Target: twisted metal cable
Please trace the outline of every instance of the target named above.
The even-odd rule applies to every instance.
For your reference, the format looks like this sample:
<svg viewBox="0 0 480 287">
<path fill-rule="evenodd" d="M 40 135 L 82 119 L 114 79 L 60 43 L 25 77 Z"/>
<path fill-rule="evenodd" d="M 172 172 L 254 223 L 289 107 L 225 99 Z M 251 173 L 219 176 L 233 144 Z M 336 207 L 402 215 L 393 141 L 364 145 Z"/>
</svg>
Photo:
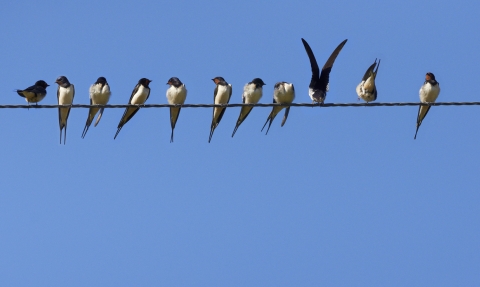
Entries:
<svg viewBox="0 0 480 287">
<path fill-rule="evenodd" d="M 282 106 L 303 107 L 319 107 L 323 108 L 330 107 L 367 107 L 390 106 L 421 106 L 419 105 L 428 106 L 467 106 L 480 105 L 480 102 L 441 102 L 431 103 L 409 102 L 385 103 L 376 102 L 378 103 L 326 103 L 319 105 L 320 104 L 304 103 L 296 103 L 286 104 L 268 103 L 246 104 L 239 103 L 227 104 L 185 104 L 181 105 L 159 104 L 131 105 L 127 104 L 121 105 L 92 105 L 84 104 L 62 105 L 0 105 L 0 109 L 19 109 L 54 108 L 64 107 L 79 108 L 89 108 L 93 107 L 100 108 L 124 108 L 129 107 L 152 108 L 166 108 L 171 107 L 194 108 L 230 107 L 240 107 L 244 106 L 265 107 Z"/>
</svg>

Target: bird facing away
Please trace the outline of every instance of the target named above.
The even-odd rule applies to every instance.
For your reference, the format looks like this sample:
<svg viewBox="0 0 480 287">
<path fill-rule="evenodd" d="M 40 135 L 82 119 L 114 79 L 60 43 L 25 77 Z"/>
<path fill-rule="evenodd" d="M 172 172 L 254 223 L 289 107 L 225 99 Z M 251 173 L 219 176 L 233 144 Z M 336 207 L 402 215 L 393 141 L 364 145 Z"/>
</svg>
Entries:
<svg viewBox="0 0 480 287">
<path fill-rule="evenodd" d="M 185 85 L 176 77 L 173 77 L 168 80 L 167 84 L 171 86 L 166 90 L 166 95 L 169 105 L 183 105 L 186 99 L 187 94 L 187 90 Z M 172 129 L 170 142 L 173 142 L 174 132 L 175 126 L 178 119 L 180 113 L 181 107 L 170 107 L 170 120 Z"/>
<path fill-rule="evenodd" d="M 356 88 L 356 91 L 359 98 L 363 99 L 366 103 L 377 100 L 377 89 L 375 83 L 376 76 L 380 65 L 380 59 L 377 67 L 377 59 L 375 59 L 375 62 L 368 68 L 363 77 L 362 80 Z"/>
<path fill-rule="evenodd" d="M 106 105 L 110 99 L 111 93 L 109 85 L 105 77 L 99 77 L 95 83 L 89 88 L 90 105 Z M 104 108 L 90 107 L 88 115 L 84 129 L 82 134 L 82 138 L 84 138 L 96 114 L 100 110 L 99 114 L 95 123 L 93 127 L 96 127 L 100 120 L 103 114 Z"/>
<path fill-rule="evenodd" d="M 258 103 L 261 98 L 263 94 L 263 88 L 262 88 L 265 84 L 262 79 L 258 78 L 254 78 L 253 80 L 245 85 L 242 96 L 242 102 L 245 104 L 254 104 Z M 236 125 L 233 131 L 232 136 L 233 137 L 239 127 L 249 114 L 253 108 L 253 106 L 242 106 Z"/>
<path fill-rule="evenodd" d="M 436 101 L 440 92 L 440 88 L 439 84 L 436 80 L 434 74 L 430 72 L 428 72 L 425 77 L 425 81 L 420 89 L 419 94 L 420 98 L 420 102 L 425 103 L 432 103 Z M 420 105 L 417 118 L 417 125 L 415 134 L 414 139 L 416 139 L 417 133 L 419 128 L 427 114 L 431 106 L 426 106 Z"/>
<path fill-rule="evenodd" d="M 70 83 L 68 79 L 64 76 L 60 76 L 55 81 L 58 85 L 57 93 L 58 105 L 72 105 L 75 93 L 74 85 Z M 64 128 L 64 139 L 63 143 L 65 144 L 66 140 L 67 126 L 67 122 L 71 108 L 72 107 L 59 107 L 58 110 L 59 116 L 60 138 L 60 145 L 62 142 L 62 131 Z"/>
<path fill-rule="evenodd" d="M 216 85 L 214 92 L 214 104 L 228 104 L 231 97 L 232 91 L 232 85 L 226 82 L 223 77 L 216 77 L 212 79 Z M 213 114 L 210 133 L 208 142 L 210 143 L 211 139 L 213 135 L 214 131 L 219 124 L 225 112 L 226 107 L 213 107 Z"/>
<path fill-rule="evenodd" d="M 347 39 L 340 43 L 328 59 L 320 72 L 317 62 L 313 53 L 308 43 L 302 38 L 302 41 L 310 61 L 312 72 L 312 76 L 311 81 L 309 87 L 309 95 L 312 100 L 312 105 L 315 101 L 319 104 L 323 104 L 327 93 L 329 89 L 329 75 L 336 59 L 338 55 L 347 41 Z"/>
<path fill-rule="evenodd" d="M 277 103 L 281 104 L 288 103 L 292 103 L 295 97 L 294 87 L 292 83 L 283 82 L 279 82 L 275 84 L 274 88 L 273 103 Z M 266 133 L 267 135 L 273 121 L 276 116 L 285 106 L 274 106 L 265 123 L 261 131 L 265 128 L 268 122 L 269 124 Z M 281 124 L 282 128 L 285 123 L 289 114 L 290 106 L 287 106 L 285 112 L 284 117 Z"/>
<path fill-rule="evenodd" d="M 146 78 L 141 78 L 138 83 L 133 90 L 130 98 L 128 104 L 131 105 L 143 105 L 149 97 L 150 93 L 149 83 L 152 81 Z M 125 110 L 123 115 L 118 125 L 116 134 L 115 134 L 114 138 L 115 140 L 124 125 L 137 113 L 140 108 L 138 107 L 127 107 Z"/>
<path fill-rule="evenodd" d="M 46 95 L 47 93 L 46 89 L 49 85 L 44 81 L 42 80 L 38 80 L 34 85 L 27 88 L 23 90 L 17 89 L 16 91 L 19 96 L 24 97 L 28 104 L 30 103 L 34 103 L 38 104 Z"/>
</svg>

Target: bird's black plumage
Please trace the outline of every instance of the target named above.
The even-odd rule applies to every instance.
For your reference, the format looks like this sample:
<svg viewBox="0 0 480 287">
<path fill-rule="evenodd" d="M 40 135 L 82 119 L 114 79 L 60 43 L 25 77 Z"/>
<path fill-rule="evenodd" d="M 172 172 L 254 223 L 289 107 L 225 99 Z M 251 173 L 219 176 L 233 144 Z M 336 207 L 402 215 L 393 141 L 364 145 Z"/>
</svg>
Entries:
<svg viewBox="0 0 480 287">
<path fill-rule="evenodd" d="M 47 93 L 46 89 L 49 85 L 44 81 L 42 80 L 38 80 L 34 85 L 27 88 L 23 90 L 17 89 L 16 91 L 19 96 L 26 98 L 27 102 L 28 103 L 33 102 L 37 103 L 43 99 L 46 95 Z"/>
<path fill-rule="evenodd" d="M 232 134 L 232 138 L 234 136 L 239 127 L 248 116 L 253 109 L 253 107 L 245 106 L 243 107 L 242 107 L 234 129 Z M 248 85 L 255 85 L 255 90 L 260 89 L 262 89 L 262 94 L 263 92 L 262 86 L 266 85 L 261 78 L 254 78 L 251 82 L 247 83 L 247 84 L 246 88 Z M 246 101 L 245 87 L 244 89 L 244 93 L 242 96 L 242 103 L 246 104 L 245 99 Z"/>
<path fill-rule="evenodd" d="M 221 108 L 214 107 L 213 110 L 213 114 L 212 118 L 211 129 L 208 142 L 210 143 L 211 140 L 214 132 L 216 128 L 219 124 L 225 112 L 226 108 Z M 218 90 L 219 86 L 222 86 L 227 88 L 230 86 L 225 80 L 223 77 L 216 77 L 212 79 L 216 85 L 214 92 L 214 104 L 216 98 L 218 94 Z M 231 97 L 232 91 L 230 88 L 228 98 L 226 104 L 228 104 Z M 220 109 L 220 112 L 217 118 L 215 118 L 215 110 Z"/>
<path fill-rule="evenodd" d="M 115 134 L 114 138 L 115 140 L 117 136 L 125 124 L 138 112 L 139 108 L 140 107 L 127 107 L 125 110 L 123 115 L 118 125 L 116 134 Z M 148 100 L 150 93 L 149 83 L 152 81 L 146 78 L 141 78 L 138 82 L 133 91 L 129 100 L 129 104 L 132 104 L 132 100 L 135 95 L 138 91 L 141 85 L 148 89 L 148 94 L 145 100 L 145 101 Z M 128 114 L 129 111 L 132 111 L 132 113 Z"/>
<path fill-rule="evenodd" d="M 328 59 L 320 72 L 319 67 L 316 60 L 312 50 L 307 42 L 302 38 L 302 42 L 304 46 L 310 61 L 312 72 L 312 76 L 311 81 L 309 87 L 309 94 L 313 101 L 320 103 L 323 103 L 326 97 L 326 92 L 328 91 L 329 79 L 329 75 L 336 59 L 338 55 L 347 41 L 347 39 L 340 43 Z"/>
</svg>

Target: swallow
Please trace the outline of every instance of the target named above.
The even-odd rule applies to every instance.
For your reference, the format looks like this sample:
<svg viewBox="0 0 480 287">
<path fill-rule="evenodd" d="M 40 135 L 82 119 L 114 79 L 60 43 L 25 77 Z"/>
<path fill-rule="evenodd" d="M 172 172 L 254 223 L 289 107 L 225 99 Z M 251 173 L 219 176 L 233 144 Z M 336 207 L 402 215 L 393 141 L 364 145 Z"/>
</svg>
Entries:
<svg viewBox="0 0 480 287">
<path fill-rule="evenodd" d="M 283 82 L 279 82 L 275 84 L 274 88 L 273 103 L 277 103 L 281 104 L 288 103 L 292 103 L 295 97 L 295 93 L 294 86 L 292 83 Z M 261 131 L 265 128 L 268 122 L 269 124 L 266 133 L 267 135 L 273 121 L 276 116 L 285 106 L 274 106 L 265 123 Z M 289 114 L 290 106 L 287 106 L 285 112 L 284 117 L 281 124 L 282 128 L 285 123 Z"/>
<path fill-rule="evenodd" d="M 434 74 L 430 72 L 428 72 L 425 77 L 425 81 L 420 89 L 419 94 L 421 103 L 432 103 L 436 101 L 440 92 L 440 88 L 439 84 L 436 80 Z M 415 134 L 414 139 L 416 139 L 417 133 L 419 128 L 427 114 L 431 106 L 426 106 L 420 105 L 417 118 L 417 125 Z"/>
<path fill-rule="evenodd" d="M 323 104 L 327 93 L 329 89 L 329 75 L 336 59 L 338 55 L 347 41 L 346 39 L 338 45 L 326 62 L 322 69 L 321 73 L 320 73 L 318 65 L 314 55 L 308 43 L 302 38 L 302 41 L 310 61 L 312 72 L 312 76 L 311 81 L 309 87 L 309 95 L 312 100 L 312 105 L 315 101 L 319 104 Z"/>
<path fill-rule="evenodd" d="M 42 80 L 38 80 L 34 85 L 27 88 L 23 90 L 17 89 L 16 91 L 19 96 L 24 97 L 28 104 L 31 103 L 36 103 L 38 106 L 38 102 L 42 100 L 46 95 L 47 93 L 46 89 L 49 85 L 44 81 Z"/>
<path fill-rule="evenodd" d="M 95 83 L 89 88 L 90 105 L 105 105 L 108 103 L 111 93 L 109 85 L 105 77 L 99 77 Z M 96 127 L 100 120 L 103 114 L 104 108 L 90 107 L 88 115 L 84 129 L 82 134 L 82 138 L 84 138 L 96 114 L 100 110 L 99 114 L 95 123 L 93 127 Z"/>
<path fill-rule="evenodd" d="M 245 85 L 242 96 L 242 102 L 245 104 L 254 104 L 258 103 L 261 98 L 263 94 L 263 89 L 262 87 L 266 84 L 259 78 L 254 78 L 253 80 Z M 233 131 L 232 136 L 233 137 L 239 127 L 249 114 L 253 108 L 253 106 L 242 106 L 236 125 Z"/>
<path fill-rule="evenodd" d="M 152 81 L 146 78 L 141 78 L 138 83 L 133 90 L 128 105 L 143 105 L 149 97 L 150 93 L 149 83 Z M 115 140 L 124 125 L 137 113 L 140 108 L 138 107 L 127 107 L 118 125 L 116 134 L 115 134 L 114 138 Z"/>
<path fill-rule="evenodd" d="M 70 83 L 66 76 L 60 76 L 55 81 L 58 85 L 57 93 L 58 105 L 72 105 L 75 94 L 75 90 L 74 85 Z M 64 128 L 64 139 L 63 143 L 65 144 L 66 140 L 67 126 L 67 122 L 71 108 L 72 107 L 59 107 L 58 110 L 59 117 L 60 137 L 60 145 L 62 142 L 62 131 Z"/>
<path fill-rule="evenodd" d="M 176 77 L 173 77 L 168 80 L 167 84 L 171 86 L 166 90 L 166 95 L 169 105 L 183 105 L 186 99 L 187 94 L 187 90 L 185 85 Z M 170 120 L 172 129 L 170 142 L 173 142 L 174 133 L 174 129 L 180 113 L 181 107 L 170 107 Z"/>
<path fill-rule="evenodd" d="M 362 80 L 356 88 L 356 91 L 359 98 L 363 99 L 366 103 L 377 100 L 377 89 L 375 83 L 376 76 L 380 65 L 380 59 L 378 62 L 378 67 L 377 65 L 377 61 L 375 58 L 375 62 L 368 68 L 363 77 Z"/>
<path fill-rule="evenodd" d="M 216 77 L 212 79 L 216 85 L 214 92 L 214 104 L 228 104 L 231 97 L 232 91 L 232 85 L 227 83 L 222 77 Z M 213 135 L 214 131 L 220 122 L 224 114 L 226 107 L 213 107 L 213 114 L 210 134 L 208 142 L 210 143 L 211 139 Z"/>
</svg>

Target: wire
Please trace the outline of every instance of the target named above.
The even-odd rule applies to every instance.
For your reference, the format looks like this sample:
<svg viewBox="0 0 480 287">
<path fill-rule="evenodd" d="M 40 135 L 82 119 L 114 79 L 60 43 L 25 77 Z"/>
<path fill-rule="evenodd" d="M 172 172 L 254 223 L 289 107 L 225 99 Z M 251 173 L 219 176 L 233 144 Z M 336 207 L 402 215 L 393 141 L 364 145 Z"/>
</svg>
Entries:
<svg viewBox="0 0 480 287">
<path fill-rule="evenodd" d="M 18 109 L 57 108 L 61 107 L 82 108 L 89 108 L 93 107 L 98 108 L 125 108 L 129 107 L 152 108 L 166 108 L 171 107 L 194 108 L 230 107 L 252 106 L 257 107 L 289 106 L 296 107 L 319 107 L 323 108 L 332 107 L 367 107 L 390 106 L 469 106 L 480 105 L 480 102 L 439 102 L 431 103 L 409 102 L 398 102 L 396 103 L 326 103 L 322 104 L 302 103 L 281 104 L 273 103 L 241 104 L 242 103 L 234 104 L 185 104 L 181 105 L 159 104 L 133 105 L 87 105 L 83 104 L 63 105 L 0 105 L 0 109 Z"/>
</svg>

